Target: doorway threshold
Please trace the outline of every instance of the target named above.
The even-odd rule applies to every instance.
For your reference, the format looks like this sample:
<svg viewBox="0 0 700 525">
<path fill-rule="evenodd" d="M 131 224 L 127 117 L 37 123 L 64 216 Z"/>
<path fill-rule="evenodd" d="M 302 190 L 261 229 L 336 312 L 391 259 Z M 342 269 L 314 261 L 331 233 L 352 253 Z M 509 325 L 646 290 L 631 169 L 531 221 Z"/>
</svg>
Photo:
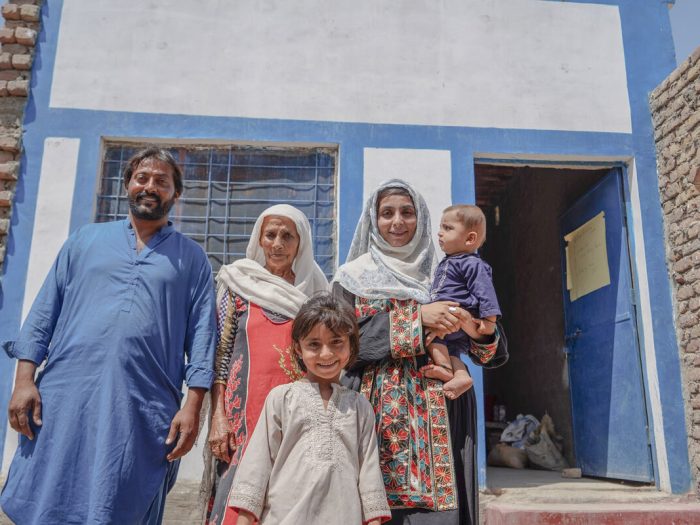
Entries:
<svg viewBox="0 0 700 525">
<path fill-rule="evenodd" d="M 487 525 L 556 525 L 560 524 L 583 525 L 604 523 L 608 525 L 669 523 L 682 524 L 700 523 L 700 505 L 695 498 L 670 495 L 659 491 L 652 485 L 595 478 L 570 479 L 561 477 L 561 473 L 550 471 L 487 467 L 487 489 L 480 493 L 481 523 Z"/>
</svg>

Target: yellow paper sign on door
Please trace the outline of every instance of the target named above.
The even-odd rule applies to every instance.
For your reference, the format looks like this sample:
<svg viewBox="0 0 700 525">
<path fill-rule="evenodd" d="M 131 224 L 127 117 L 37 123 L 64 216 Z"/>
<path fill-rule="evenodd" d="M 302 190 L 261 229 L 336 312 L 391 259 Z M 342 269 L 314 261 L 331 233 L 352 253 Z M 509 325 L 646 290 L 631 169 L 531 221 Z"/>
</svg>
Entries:
<svg viewBox="0 0 700 525">
<path fill-rule="evenodd" d="M 570 294 L 570 301 L 574 301 L 583 296 L 610 284 L 610 276 L 607 253 L 605 219 L 603 211 L 575 230 L 564 236 L 564 240 L 567 244 L 565 251 L 567 279 L 567 288 Z"/>
</svg>

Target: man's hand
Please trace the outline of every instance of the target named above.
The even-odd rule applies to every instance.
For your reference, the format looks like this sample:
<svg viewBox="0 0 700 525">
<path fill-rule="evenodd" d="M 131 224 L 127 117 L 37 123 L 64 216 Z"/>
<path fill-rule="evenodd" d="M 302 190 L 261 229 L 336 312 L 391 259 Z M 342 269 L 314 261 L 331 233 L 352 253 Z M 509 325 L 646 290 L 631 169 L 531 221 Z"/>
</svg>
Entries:
<svg viewBox="0 0 700 525">
<path fill-rule="evenodd" d="M 42 426 L 41 413 L 41 397 L 34 381 L 34 373 L 36 369 L 36 364 L 30 361 L 22 360 L 18 362 L 15 385 L 9 405 L 8 410 L 8 417 L 10 425 L 14 430 L 33 441 L 34 435 L 29 424 L 29 413 L 31 412 L 33 421 L 36 426 Z"/>
<path fill-rule="evenodd" d="M 193 446 L 197 436 L 199 427 L 199 415 L 204 395 L 207 391 L 202 388 L 190 388 L 187 395 L 187 399 L 183 408 L 176 413 L 172 421 L 168 435 L 165 444 L 170 445 L 177 439 L 176 447 L 167 455 L 167 460 L 172 462 L 180 458 L 189 452 Z"/>
</svg>

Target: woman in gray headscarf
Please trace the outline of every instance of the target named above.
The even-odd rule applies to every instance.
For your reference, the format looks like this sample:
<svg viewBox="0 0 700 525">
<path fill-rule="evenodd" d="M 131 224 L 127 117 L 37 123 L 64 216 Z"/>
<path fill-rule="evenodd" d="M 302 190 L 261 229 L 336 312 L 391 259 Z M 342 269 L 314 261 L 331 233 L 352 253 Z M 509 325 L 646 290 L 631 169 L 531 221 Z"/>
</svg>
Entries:
<svg viewBox="0 0 700 525">
<path fill-rule="evenodd" d="M 217 322 L 218 342 L 215 367 L 216 376 L 212 391 L 212 413 L 208 441 L 210 455 L 206 463 L 202 492 L 207 506 L 205 520 L 207 524 L 235 523 L 237 512 L 228 505 L 232 481 L 243 450 L 255 426 L 267 395 L 275 386 L 297 380 L 303 375 L 291 351 L 291 324 L 299 309 L 309 296 L 328 287 L 326 278 L 314 259 L 309 221 L 301 211 L 289 205 L 277 205 L 264 210 L 255 223 L 246 252 L 246 258 L 222 267 L 217 277 Z"/>
<path fill-rule="evenodd" d="M 367 200 L 345 264 L 339 268 L 333 281 L 334 293 L 342 296 L 355 307 L 360 327 L 360 357 L 344 379 L 345 383 L 361 390 L 370 400 L 377 414 L 380 461 L 392 515 L 392 524 L 478 525 L 478 487 L 476 475 L 476 400 L 472 389 L 453 401 L 445 400 L 441 382 L 423 376 L 419 369 L 425 363 L 424 332 L 450 333 L 458 330 L 465 313 L 453 302 L 430 303 L 430 279 L 436 257 L 431 235 L 429 212 L 422 196 L 404 181 L 394 179 L 381 184 Z"/>
</svg>

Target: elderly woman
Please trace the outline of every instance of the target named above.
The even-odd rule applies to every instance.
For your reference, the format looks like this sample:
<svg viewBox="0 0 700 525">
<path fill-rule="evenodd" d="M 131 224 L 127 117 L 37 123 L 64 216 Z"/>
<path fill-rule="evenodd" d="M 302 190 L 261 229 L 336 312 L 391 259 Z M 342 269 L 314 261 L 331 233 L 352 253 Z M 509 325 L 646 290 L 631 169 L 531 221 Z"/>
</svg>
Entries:
<svg viewBox="0 0 700 525">
<path fill-rule="evenodd" d="M 210 429 L 208 443 L 212 455 L 214 471 L 205 472 L 205 492 L 209 497 L 206 522 L 210 524 L 236 523 L 236 512 L 227 505 L 233 476 L 248 439 L 254 429 L 267 395 L 273 387 L 299 378 L 302 374 L 291 352 L 291 322 L 304 301 L 315 292 L 327 289 L 327 280 L 313 258 L 310 225 L 303 213 L 290 205 L 276 205 L 265 210 L 255 223 L 246 252 L 247 258 L 222 267 L 217 277 L 217 310 L 218 342 L 215 367 L 216 379 L 212 388 Z"/>
<path fill-rule="evenodd" d="M 391 180 L 382 184 L 368 199 L 355 233 L 346 264 L 340 267 L 334 279 L 334 293 L 345 297 L 355 308 L 360 326 L 360 354 L 355 366 L 345 377 L 346 384 L 360 389 L 370 400 L 377 414 L 380 462 L 392 515 L 392 524 L 476 525 L 478 521 L 478 499 L 475 457 L 476 427 L 476 403 L 472 389 L 453 401 L 446 400 L 440 382 L 423 376 L 419 370 L 425 363 L 425 336 L 427 331 L 443 334 L 456 331 L 469 314 L 450 301 L 430 303 L 430 279 L 436 256 L 431 236 L 429 213 L 422 196 L 402 180 Z"/>
</svg>

